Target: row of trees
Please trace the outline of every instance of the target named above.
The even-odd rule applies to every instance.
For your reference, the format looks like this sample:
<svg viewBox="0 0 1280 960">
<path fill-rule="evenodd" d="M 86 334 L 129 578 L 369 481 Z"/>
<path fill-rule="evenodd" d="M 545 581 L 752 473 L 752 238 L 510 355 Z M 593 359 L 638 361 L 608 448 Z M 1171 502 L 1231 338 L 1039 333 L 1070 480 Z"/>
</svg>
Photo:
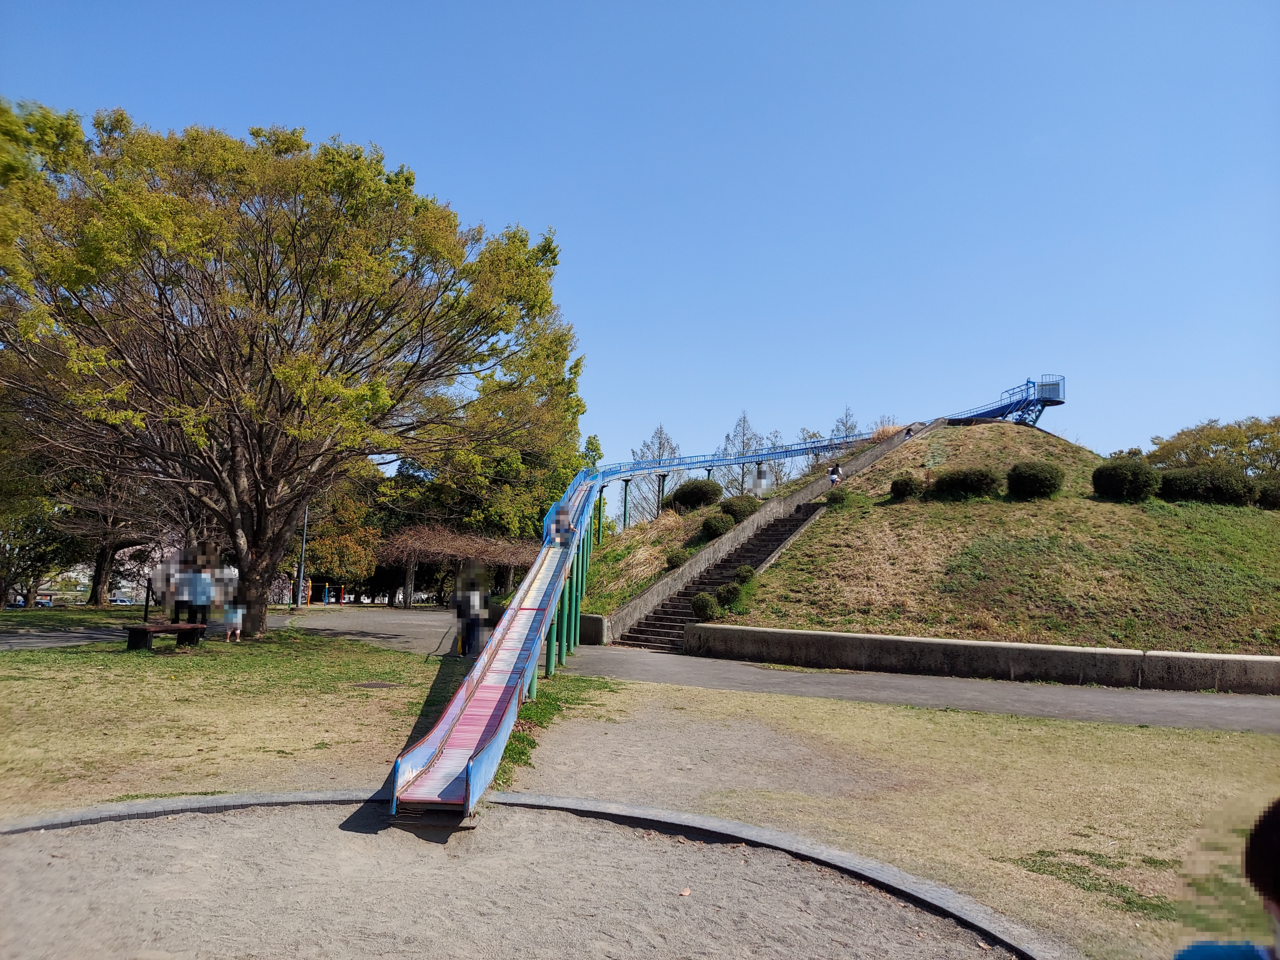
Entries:
<svg viewBox="0 0 1280 960">
<path fill-rule="evenodd" d="M 827 435 L 802 427 L 794 441 L 788 441 L 778 429 L 763 435 L 753 427 L 744 409 L 736 419 L 720 445 L 714 452 L 716 456 L 730 457 L 739 456 L 763 447 L 781 445 L 791 442 L 805 442 L 857 434 L 859 425 L 850 407 L 846 406 Z M 680 447 L 660 422 L 650 438 L 631 451 L 631 460 L 673 459 L 681 456 Z M 755 465 L 751 463 L 713 469 L 713 478 L 718 481 L 727 496 L 732 497 L 752 493 L 755 480 Z M 656 476 L 643 476 L 632 482 L 629 493 L 632 515 L 638 517 L 652 517 L 655 513 L 658 500 L 659 482 Z M 800 466 L 788 459 L 765 462 L 769 487 L 776 487 L 790 480 L 798 470 L 809 472 L 818 467 L 824 458 L 820 456 L 811 456 Z M 686 477 L 685 471 L 675 470 L 666 479 L 665 490 L 671 493 Z M 892 418 L 882 416 L 875 424 L 882 425 L 891 422 Z"/>
<path fill-rule="evenodd" d="M 4 460 L 55 525 L 107 566 L 126 549 L 213 540 L 239 569 L 250 632 L 263 626 L 268 589 L 294 548 L 304 511 L 314 505 L 311 559 L 337 575 L 371 574 L 371 537 L 407 523 L 433 522 L 504 536 L 534 536 L 545 510 L 579 468 L 598 455 L 598 444 L 578 442 L 580 360 L 572 331 L 553 304 L 552 281 L 559 254 L 551 231 L 536 240 L 518 226 L 496 233 L 463 225 L 447 204 L 417 192 L 412 171 L 387 168 L 381 152 L 334 140 L 314 146 L 300 130 L 254 128 L 246 141 L 206 127 L 162 134 L 137 125 L 121 110 L 99 113 L 87 134 L 74 114 L 0 103 L 0 415 L 5 423 Z M 399 463 L 391 478 L 371 463 Z"/>
</svg>

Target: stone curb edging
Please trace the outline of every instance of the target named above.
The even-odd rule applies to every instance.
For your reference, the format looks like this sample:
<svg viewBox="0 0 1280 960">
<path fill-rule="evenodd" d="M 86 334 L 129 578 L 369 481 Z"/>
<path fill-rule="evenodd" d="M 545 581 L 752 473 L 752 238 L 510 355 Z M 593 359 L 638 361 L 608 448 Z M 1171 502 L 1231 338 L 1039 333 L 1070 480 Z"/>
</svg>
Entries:
<svg viewBox="0 0 1280 960">
<path fill-rule="evenodd" d="M 884 863 L 776 830 L 709 816 L 614 802 L 514 792 L 500 792 L 487 795 L 488 802 L 500 805 L 555 810 L 632 825 L 642 823 L 680 830 L 690 830 L 782 851 L 796 857 L 830 867 L 853 876 L 900 897 L 950 917 L 1028 960 L 1057 960 L 1071 955 L 1068 951 L 967 896 Z"/>
<path fill-rule="evenodd" d="M 351 805 L 369 802 L 389 802 L 391 793 L 381 790 L 371 795 L 367 790 L 336 790 L 283 793 L 250 793 L 207 796 L 189 796 L 98 805 L 78 811 L 66 811 L 43 816 L 5 822 L 0 821 L 0 836 L 47 830 L 55 830 L 104 822 L 151 819 L 182 813 L 217 813 L 256 807 L 307 805 Z"/>
<path fill-rule="evenodd" d="M 695 623 L 685 625 L 685 652 L 690 655 L 813 668 L 1020 681 L 1184 691 L 1212 691 L 1259 695 L 1280 695 L 1280 657 L 1134 650 L 1130 649 L 929 638 Z"/>
</svg>

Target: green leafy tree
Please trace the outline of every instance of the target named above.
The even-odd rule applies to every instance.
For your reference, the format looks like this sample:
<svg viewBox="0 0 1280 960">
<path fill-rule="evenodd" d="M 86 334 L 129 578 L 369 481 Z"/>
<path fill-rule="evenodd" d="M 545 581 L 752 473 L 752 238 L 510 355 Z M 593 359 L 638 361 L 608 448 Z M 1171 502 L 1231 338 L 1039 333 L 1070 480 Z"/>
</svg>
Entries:
<svg viewBox="0 0 1280 960">
<path fill-rule="evenodd" d="M 22 409 L 24 427 L 53 455 L 89 468 L 110 466 L 126 479 L 167 486 L 216 525 L 240 569 L 251 632 L 263 628 L 268 590 L 310 498 L 335 484 L 353 462 L 375 455 L 409 456 L 431 475 L 445 474 L 460 457 L 479 457 L 538 425 L 527 366 L 548 337 L 568 330 L 555 315 L 550 284 L 559 253 L 550 234 L 535 243 L 518 227 L 491 236 L 480 227 L 464 228 L 449 206 L 416 192 L 409 169 L 386 170 L 381 152 L 335 141 L 313 147 L 299 130 L 253 129 L 247 141 L 204 127 L 163 135 L 138 126 L 122 111 L 99 113 L 87 139 L 74 115 L 0 104 L 0 342 L 19 362 L 2 367 L 6 396 Z"/>
<path fill-rule="evenodd" d="M 1159 469 L 1173 469 L 1206 466 L 1226 466 L 1254 476 L 1280 474 L 1280 415 L 1267 418 L 1251 417 L 1225 424 L 1213 419 L 1181 431 L 1169 438 L 1152 437 L 1155 448 L 1146 455 L 1148 462 Z"/>
</svg>

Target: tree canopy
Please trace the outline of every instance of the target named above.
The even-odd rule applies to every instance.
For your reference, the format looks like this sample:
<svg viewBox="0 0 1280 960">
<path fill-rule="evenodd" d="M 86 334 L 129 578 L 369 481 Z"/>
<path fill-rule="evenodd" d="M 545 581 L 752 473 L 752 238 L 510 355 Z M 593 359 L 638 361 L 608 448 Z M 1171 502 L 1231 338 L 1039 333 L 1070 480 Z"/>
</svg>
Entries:
<svg viewBox="0 0 1280 960">
<path fill-rule="evenodd" d="M 0 384 L 29 432 L 52 457 L 164 489 L 212 520 L 236 558 L 249 606 L 248 629 L 262 627 L 266 591 L 310 498 L 334 485 L 353 464 L 381 454 L 410 458 L 431 482 L 453 482 L 458 491 L 490 503 L 485 523 L 519 535 L 531 508 L 489 496 L 526 447 L 565 450 L 560 462 L 540 464 L 552 485 L 577 455 L 577 367 L 566 368 L 574 337 L 553 306 L 551 283 L 559 252 L 550 233 L 535 241 L 519 226 L 490 235 L 481 227 L 464 227 L 448 205 L 417 193 L 412 171 L 387 169 L 380 151 L 332 140 L 316 146 L 299 130 L 254 128 L 246 141 L 206 127 L 162 134 L 137 125 L 122 111 L 99 112 L 87 137 L 75 115 L 0 103 L 0 343 L 12 362 L 0 364 Z M 572 428 L 572 443 L 546 442 Z"/>
<path fill-rule="evenodd" d="M 1169 438 L 1152 437 L 1155 448 L 1146 455 L 1149 463 L 1156 468 L 1180 468 L 1210 465 L 1225 465 L 1255 476 L 1280 473 L 1280 415 L 1267 418 L 1251 417 L 1225 424 L 1213 419 L 1181 431 Z"/>
</svg>

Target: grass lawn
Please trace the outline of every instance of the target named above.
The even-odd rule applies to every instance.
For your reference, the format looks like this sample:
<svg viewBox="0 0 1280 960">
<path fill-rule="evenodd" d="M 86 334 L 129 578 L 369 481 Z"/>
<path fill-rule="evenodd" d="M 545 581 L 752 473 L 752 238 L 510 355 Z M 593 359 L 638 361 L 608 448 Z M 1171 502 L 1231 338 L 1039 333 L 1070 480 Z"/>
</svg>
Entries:
<svg viewBox="0 0 1280 960">
<path fill-rule="evenodd" d="M 1053 933 L 1097 958 L 1169 957 L 1175 943 L 1221 935 L 1249 936 L 1269 942 L 1269 925 L 1257 899 L 1240 879 L 1239 858 L 1244 832 L 1265 805 L 1280 794 L 1280 737 L 1036 719 L 797 697 L 631 683 L 603 697 L 609 708 L 551 728 L 528 773 L 516 771 L 517 788 L 688 809 L 791 831 L 880 859 L 969 893 L 993 908 Z"/>
<path fill-rule="evenodd" d="M 125 652 L 123 643 L 0 653 L 0 809 L 13 816 L 108 801 L 176 794 L 381 786 L 395 756 L 409 742 L 423 735 L 463 677 L 462 662 L 386 650 L 356 641 L 321 638 L 295 631 L 278 631 L 240 645 L 208 640 L 186 653 L 163 641 L 156 652 Z"/>
<path fill-rule="evenodd" d="M 1199 504 L 1114 504 L 1092 500 L 1089 477 L 1099 460 L 1093 453 L 1042 432 L 1008 424 L 945 428 L 902 447 L 847 484 L 856 495 L 844 506 L 830 509 L 762 577 L 751 611 L 728 621 L 789 628 L 1179 650 L 1280 654 L 1280 512 Z M 1063 493 L 1050 500 L 1021 503 L 999 498 L 958 502 L 892 502 L 886 494 L 891 478 L 905 471 L 922 475 L 941 468 L 984 465 L 1003 471 L 1019 459 L 1053 460 L 1068 476 Z"/>
</svg>

